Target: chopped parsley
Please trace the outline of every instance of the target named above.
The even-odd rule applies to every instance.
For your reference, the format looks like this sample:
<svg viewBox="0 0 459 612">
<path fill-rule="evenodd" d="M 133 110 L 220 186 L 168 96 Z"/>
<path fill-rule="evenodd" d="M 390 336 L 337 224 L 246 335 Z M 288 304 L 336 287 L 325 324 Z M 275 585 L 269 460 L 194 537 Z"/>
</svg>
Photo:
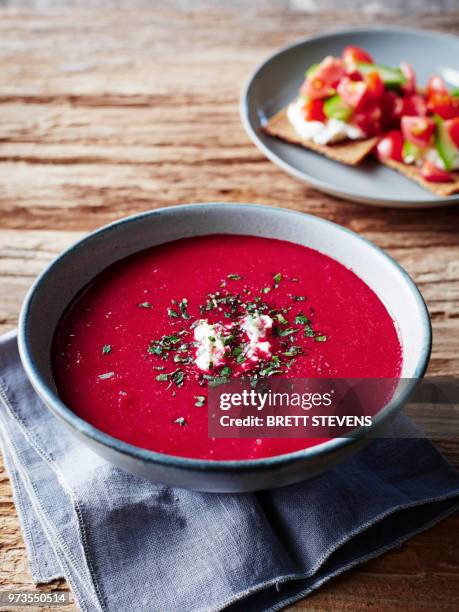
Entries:
<svg viewBox="0 0 459 612">
<path fill-rule="evenodd" d="M 191 317 L 190 316 L 187 311 L 188 302 L 187 298 L 182 298 L 181 303 L 180 301 L 179 306 L 182 318 L 184 319 L 188 319 Z"/>
<path fill-rule="evenodd" d="M 108 344 L 106 345 L 104 345 L 102 349 L 102 354 L 108 354 L 112 352 L 112 346 Z"/>
<path fill-rule="evenodd" d="M 287 351 L 283 353 L 286 356 L 291 357 L 295 357 L 300 354 L 301 354 L 302 350 L 301 347 L 292 345 Z"/>
<path fill-rule="evenodd" d="M 278 327 L 276 328 L 275 329 L 276 335 L 280 337 L 284 337 L 289 336 L 298 332 L 299 330 L 294 328 L 290 328 L 282 329 Z"/>
<path fill-rule="evenodd" d="M 183 417 L 179 417 L 173 421 L 175 423 L 181 426 L 185 426 L 187 423 L 185 418 Z"/>
<path fill-rule="evenodd" d="M 195 406 L 198 407 L 203 407 L 206 399 L 205 396 L 199 395 L 197 396 L 195 396 Z"/>
<path fill-rule="evenodd" d="M 212 332 L 205 340 L 214 348 L 223 346 L 224 364 L 217 366 L 211 357 L 207 372 L 199 372 L 197 379 L 200 386 L 210 385 L 214 386 L 228 382 L 233 376 L 248 375 L 255 382 L 270 376 L 286 374 L 298 356 L 305 352 L 300 338 L 310 338 L 318 342 L 326 342 L 327 336 L 314 330 L 312 322 L 294 303 L 280 307 L 268 302 L 268 295 L 286 281 L 298 282 L 298 278 L 290 278 L 278 272 L 271 275 L 272 281 L 268 286 L 258 288 L 259 295 L 247 285 L 233 292 L 229 281 L 239 281 L 244 277 L 237 273 L 227 274 L 216 291 L 207 294 L 198 308 L 203 317 L 210 317 L 210 325 L 214 321 L 220 322 L 221 327 L 217 333 Z M 188 299 L 183 297 L 180 301 L 173 299 L 166 313 L 174 320 L 175 333 L 152 340 L 147 348 L 148 353 L 166 362 L 175 364 L 177 369 L 171 368 L 164 372 L 165 366 L 157 366 L 153 368 L 160 371 L 155 380 L 167 382 L 166 386 L 174 396 L 178 392 L 176 388 L 185 384 L 187 380 L 196 378 L 195 363 L 196 342 L 183 336 L 193 333 L 193 329 L 200 323 L 199 318 L 192 323 L 187 321 L 193 317 L 188 311 Z M 258 317 L 267 313 L 274 321 L 272 333 L 275 338 L 271 345 L 272 354 L 269 358 L 257 353 L 257 359 L 252 359 L 249 350 L 249 340 L 240 324 L 247 315 Z M 307 298 L 301 295 L 293 295 L 287 292 L 285 296 L 293 302 L 304 302 Z M 202 407 L 206 402 L 206 395 L 194 395 L 195 406 Z M 176 422 L 181 425 L 187 424 L 181 416 Z M 103 353 L 111 351 L 111 345 L 105 345 Z M 138 307 L 151 307 L 151 303 L 147 302 Z"/>
<path fill-rule="evenodd" d="M 99 381 L 100 380 L 104 380 L 109 379 L 114 376 L 114 372 L 108 372 L 103 374 L 102 374 L 98 376 Z"/>
<path fill-rule="evenodd" d="M 140 308 L 145 308 L 147 309 L 152 308 L 152 304 L 150 302 L 146 301 L 144 302 L 139 303 L 136 305 Z"/>
<path fill-rule="evenodd" d="M 295 320 L 295 324 L 302 325 L 306 325 L 310 323 L 310 320 L 304 314 L 300 312 L 296 317 Z"/>
<path fill-rule="evenodd" d="M 173 381 L 174 382 L 176 386 L 180 386 L 183 384 L 184 378 L 184 373 L 181 369 L 177 369 L 172 373 L 170 375 L 171 381 Z"/>
</svg>

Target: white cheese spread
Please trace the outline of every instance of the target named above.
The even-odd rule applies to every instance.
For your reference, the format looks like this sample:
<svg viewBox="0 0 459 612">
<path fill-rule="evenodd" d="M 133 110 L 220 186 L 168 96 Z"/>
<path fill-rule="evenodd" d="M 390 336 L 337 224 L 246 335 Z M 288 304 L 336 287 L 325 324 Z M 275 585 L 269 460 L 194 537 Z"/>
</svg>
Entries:
<svg viewBox="0 0 459 612">
<path fill-rule="evenodd" d="M 214 367 L 224 366 L 226 349 L 224 342 L 224 336 L 225 328 L 221 323 L 210 324 L 205 320 L 199 320 L 194 328 L 194 337 L 196 345 L 196 354 L 195 363 L 200 370 L 208 371 Z"/>
<path fill-rule="evenodd" d="M 324 122 L 318 121 L 306 121 L 302 109 L 304 102 L 300 99 L 295 102 L 290 104 L 287 111 L 287 115 L 290 122 L 300 137 L 305 140 L 311 140 L 317 144 L 326 144 L 339 142 L 347 139 L 354 140 L 365 138 L 365 133 L 358 127 L 334 118 L 328 119 Z"/>
<path fill-rule="evenodd" d="M 238 326 L 245 336 L 246 341 L 241 347 L 246 360 L 257 362 L 260 357 L 271 358 L 271 345 L 268 339 L 268 334 L 273 325 L 273 319 L 269 316 L 255 313 L 242 317 L 239 321 L 225 325 L 219 323 L 211 324 L 205 319 L 197 321 L 194 327 L 194 336 L 196 351 L 194 362 L 199 369 L 206 372 L 224 366 L 227 360 L 228 347 L 225 343 L 225 339 L 231 334 L 232 329 Z"/>
<path fill-rule="evenodd" d="M 266 358 L 271 357 L 271 345 L 267 338 L 267 332 L 273 327 L 273 319 L 267 315 L 261 315 L 257 312 L 252 315 L 247 315 L 241 320 L 240 327 L 247 336 L 248 342 L 245 350 L 245 354 L 247 358 L 253 361 L 258 361 L 260 355 Z"/>
</svg>

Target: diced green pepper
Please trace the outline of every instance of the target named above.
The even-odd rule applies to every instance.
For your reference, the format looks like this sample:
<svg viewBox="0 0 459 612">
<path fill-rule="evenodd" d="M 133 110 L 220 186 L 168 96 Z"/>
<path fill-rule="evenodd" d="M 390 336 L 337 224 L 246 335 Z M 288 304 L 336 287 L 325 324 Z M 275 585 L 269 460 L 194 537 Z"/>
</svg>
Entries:
<svg viewBox="0 0 459 612">
<path fill-rule="evenodd" d="M 357 63 L 356 65 L 358 70 L 364 75 L 368 74 L 372 72 L 377 72 L 385 85 L 388 87 L 397 87 L 403 85 L 407 79 L 400 68 L 394 68 L 375 64 Z"/>
<path fill-rule="evenodd" d="M 446 170 L 448 171 L 452 169 L 457 155 L 457 149 L 450 137 L 444 121 L 440 116 L 436 115 L 434 118 L 436 124 L 435 141 L 435 146 L 439 156 L 443 162 Z"/>
<path fill-rule="evenodd" d="M 320 64 L 318 63 L 314 63 L 316 64 L 312 64 L 305 72 L 305 77 L 307 78 L 313 75 L 316 71 Z"/>
<path fill-rule="evenodd" d="M 337 119 L 345 122 L 349 120 L 354 110 L 348 106 L 341 97 L 340 95 L 336 94 L 326 100 L 323 107 L 324 112 L 327 117 Z"/>
<path fill-rule="evenodd" d="M 422 158 L 424 153 L 422 149 L 409 141 L 404 141 L 402 149 L 402 158 L 405 163 L 410 164 Z"/>
</svg>

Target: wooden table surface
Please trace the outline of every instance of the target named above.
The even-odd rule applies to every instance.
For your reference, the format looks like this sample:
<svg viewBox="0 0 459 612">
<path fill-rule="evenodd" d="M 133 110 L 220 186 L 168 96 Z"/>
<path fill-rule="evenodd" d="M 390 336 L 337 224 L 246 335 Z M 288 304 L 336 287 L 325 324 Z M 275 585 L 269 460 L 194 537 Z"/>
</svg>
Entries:
<svg viewBox="0 0 459 612">
<path fill-rule="evenodd" d="M 429 211 L 397 211 L 356 205 L 326 196 L 292 179 L 266 160 L 251 143 L 240 125 L 237 100 L 242 84 L 253 67 L 275 48 L 306 35 L 350 24 L 390 23 L 459 32 L 459 8 L 456 1 L 410 2 L 409 16 L 398 2 L 363 3 L 363 10 L 333 10 L 333 3 L 310 0 L 235 2 L 165 2 L 156 4 L 145 2 L 16 2 L 0 2 L 0 332 L 15 327 L 22 297 L 34 278 L 49 260 L 85 232 L 130 213 L 173 204 L 197 201 L 240 201 L 279 205 L 329 218 L 364 235 L 394 256 L 415 279 L 429 305 L 434 331 L 434 345 L 429 374 L 459 375 L 457 355 L 459 332 L 459 207 Z M 458 516 L 448 519 L 398 549 L 343 575 L 294 607 L 299 610 L 459 610 Z M 0 587 L 32 588 L 25 551 L 7 476 L 0 474 Z M 442 439 L 439 446 L 459 466 L 459 441 Z M 342 7 L 359 5 L 355 2 L 340 2 Z"/>
</svg>

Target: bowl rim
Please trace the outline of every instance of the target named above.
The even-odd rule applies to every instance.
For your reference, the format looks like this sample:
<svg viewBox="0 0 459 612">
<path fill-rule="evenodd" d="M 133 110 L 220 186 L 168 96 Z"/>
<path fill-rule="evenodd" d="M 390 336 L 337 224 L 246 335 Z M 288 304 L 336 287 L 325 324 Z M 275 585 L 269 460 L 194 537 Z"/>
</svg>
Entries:
<svg viewBox="0 0 459 612">
<path fill-rule="evenodd" d="M 320 34 L 301 38 L 276 49 L 261 61 L 250 73 L 243 85 L 239 99 L 239 111 L 241 122 L 247 134 L 253 143 L 269 160 L 288 174 L 307 184 L 324 192 L 356 202 L 363 202 L 370 205 L 386 207 L 398 207 L 400 202 L 403 208 L 410 204 L 418 208 L 425 208 L 451 205 L 459 201 L 459 195 L 448 196 L 440 199 L 436 196 L 427 192 L 421 197 L 408 197 L 401 195 L 396 198 L 388 199 L 373 195 L 364 199 L 360 198 L 356 192 L 342 187 L 335 189 L 333 185 L 297 169 L 274 152 L 260 138 L 250 119 L 250 98 L 252 86 L 262 71 L 274 60 L 306 44 L 332 38 L 343 35 L 352 35 L 356 33 L 367 34 L 382 34 L 393 33 L 417 35 L 440 39 L 448 39 L 452 42 L 459 43 L 458 38 L 452 34 L 425 29 L 389 25 L 385 26 L 362 26 L 358 27 L 333 29 Z"/>
<path fill-rule="evenodd" d="M 53 413 L 65 421 L 70 428 L 97 443 L 132 459 L 160 466 L 195 471 L 228 472 L 243 472 L 268 469 L 310 459 L 316 459 L 333 452 L 342 450 L 368 436 L 368 433 L 391 416 L 407 398 L 420 378 L 424 375 L 429 361 L 432 345 L 432 334 L 431 323 L 427 307 L 417 286 L 402 266 L 382 249 L 350 229 L 320 217 L 286 208 L 248 203 L 222 202 L 210 202 L 206 203 L 191 203 L 158 208 L 124 217 L 101 227 L 85 236 L 71 245 L 49 263 L 32 284 L 25 298 L 21 309 L 18 326 L 18 345 L 21 361 L 31 384 Z M 321 444 L 292 452 L 273 456 L 254 459 L 230 460 L 200 459 L 166 454 L 142 448 L 116 438 L 102 431 L 77 415 L 63 402 L 43 378 L 34 362 L 29 343 L 29 320 L 36 294 L 45 279 L 65 260 L 95 240 L 121 226 L 162 215 L 173 215 L 182 212 L 198 213 L 209 210 L 216 210 L 221 207 L 232 208 L 235 212 L 255 210 L 262 214 L 267 211 L 294 217 L 308 218 L 325 227 L 331 227 L 351 236 L 365 248 L 373 250 L 389 263 L 408 287 L 415 300 L 423 326 L 424 340 L 411 382 L 402 393 L 402 399 L 394 406 L 388 404 L 378 415 L 379 421 L 370 428 L 364 428 L 351 438 L 334 438 Z"/>
</svg>

